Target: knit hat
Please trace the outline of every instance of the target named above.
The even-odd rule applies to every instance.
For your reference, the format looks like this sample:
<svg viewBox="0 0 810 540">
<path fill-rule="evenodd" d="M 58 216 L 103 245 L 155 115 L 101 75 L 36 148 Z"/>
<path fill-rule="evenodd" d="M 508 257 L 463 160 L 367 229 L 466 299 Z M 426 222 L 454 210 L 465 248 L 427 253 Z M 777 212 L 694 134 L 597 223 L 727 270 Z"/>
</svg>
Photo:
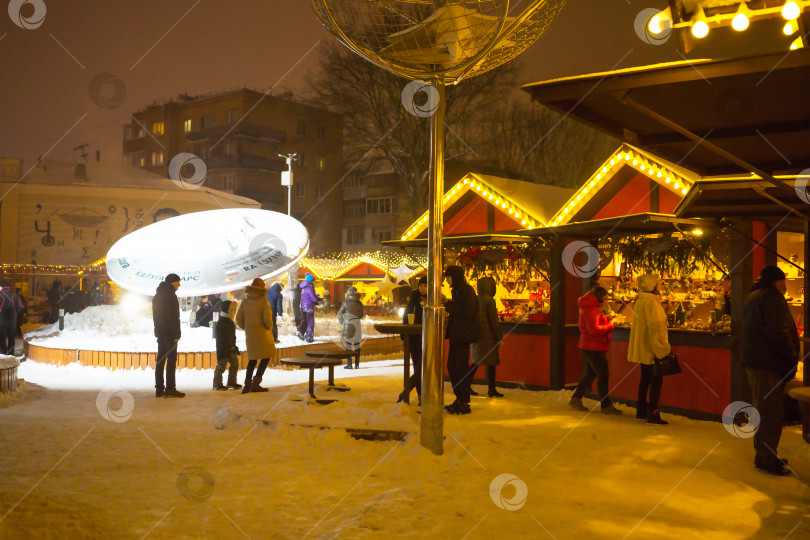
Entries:
<svg viewBox="0 0 810 540">
<path fill-rule="evenodd" d="M 255 278 L 251 284 L 251 286 L 261 288 L 266 288 L 265 282 L 260 278 Z"/>
<path fill-rule="evenodd" d="M 222 302 L 220 311 L 223 313 L 229 313 L 232 302 L 231 300 L 225 300 L 227 301 Z"/>
<path fill-rule="evenodd" d="M 169 283 L 180 282 L 181 278 L 175 273 L 170 273 L 165 277 L 164 282 Z"/>
<path fill-rule="evenodd" d="M 313 282 L 315 278 L 310 274 L 306 274 L 305 279 L 305 280 L 309 282 Z"/>
<path fill-rule="evenodd" d="M 645 274 L 647 275 L 642 275 L 637 278 L 637 282 L 639 289 L 643 292 L 651 292 L 656 286 L 658 284 L 659 278 L 656 274 Z"/>
<path fill-rule="evenodd" d="M 774 265 L 765 265 L 761 270 L 760 274 L 759 279 L 764 282 L 772 283 L 786 279 L 786 275 L 781 269 Z"/>
</svg>

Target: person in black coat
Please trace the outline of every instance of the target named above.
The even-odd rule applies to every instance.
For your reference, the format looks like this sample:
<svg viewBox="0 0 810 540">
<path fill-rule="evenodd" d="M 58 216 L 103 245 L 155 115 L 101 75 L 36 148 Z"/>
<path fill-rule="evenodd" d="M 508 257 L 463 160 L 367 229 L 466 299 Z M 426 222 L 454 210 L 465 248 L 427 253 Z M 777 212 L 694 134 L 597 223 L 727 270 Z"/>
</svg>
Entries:
<svg viewBox="0 0 810 540">
<path fill-rule="evenodd" d="M 47 293 L 47 298 L 50 309 L 49 325 L 58 322 L 59 318 L 59 311 L 62 300 L 63 291 L 62 290 L 61 281 L 55 280 L 52 285 L 51 289 Z"/>
<path fill-rule="evenodd" d="M 24 307 L 20 298 L 17 294 L 11 291 L 11 285 L 7 280 L 0 282 L 0 355 L 14 355 L 17 329 L 17 321 L 22 318 Z"/>
<path fill-rule="evenodd" d="M 237 377 L 239 366 L 239 351 L 236 345 L 235 325 L 234 321 L 239 303 L 232 301 L 221 302 L 221 312 L 215 328 L 217 360 L 217 366 L 214 371 L 213 390 L 223 391 L 229 388 L 238 389 L 243 387 L 237 383 Z M 221 378 L 227 364 L 229 367 L 227 386 L 223 384 Z"/>
<path fill-rule="evenodd" d="M 740 351 L 752 394 L 752 404 L 760 416 L 760 424 L 753 438 L 755 451 L 754 467 L 776 475 L 785 476 L 790 474 L 786 461 L 776 456 L 777 448 L 781 435 L 784 418 L 784 384 L 795 377 L 800 353 L 798 331 L 784 296 L 786 289 L 786 277 L 783 271 L 773 264 L 762 268 L 759 278 L 752 287 L 743 308 Z"/>
<path fill-rule="evenodd" d="M 456 398 L 454 402 L 445 408 L 452 414 L 470 414 L 470 396 L 472 373 L 470 366 L 470 348 L 472 343 L 477 342 L 480 334 L 480 326 L 478 314 L 479 307 L 476 293 L 466 280 L 463 269 L 459 266 L 448 266 L 444 274 L 452 293 L 452 298 L 445 304 L 448 315 L 446 331 L 446 337 L 449 341 L 447 368 Z"/>
<path fill-rule="evenodd" d="M 283 316 L 283 301 L 282 290 L 283 288 L 281 283 L 276 283 L 271 286 L 266 297 L 270 303 L 272 313 L 273 325 L 272 332 L 275 343 L 279 343 L 278 334 L 277 317 Z M 299 305 L 300 303 L 300 296 L 299 298 Z"/>
<path fill-rule="evenodd" d="M 205 327 L 209 327 L 213 321 L 213 316 L 215 309 L 210 296 L 203 296 L 199 306 L 195 314 L 195 326 Z"/>
<path fill-rule="evenodd" d="M 414 314 L 414 324 L 423 324 L 423 309 L 427 304 L 427 277 L 424 276 L 419 279 L 417 288 L 411 292 L 405 312 L 403 315 L 403 324 L 409 324 L 409 314 Z M 402 338 L 409 340 L 411 359 L 414 371 L 409 380 L 408 388 L 407 392 L 415 388 L 421 404 L 422 357 L 422 337 L 419 333 L 418 335 L 411 335 Z M 397 402 L 403 401 L 407 391 L 403 391 L 399 396 Z"/>
<path fill-rule="evenodd" d="M 293 289 L 293 310 L 295 326 L 296 328 L 300 328 L 302 316 L 301 313 L 301 303 L 302 291 L 297 282 Z"/>
<path fill-rule="evenodd" d="M 19 306 L 22 307 L 22 312 L 18 312 L 16 330 L 16 337 L 23 338 L 21 327 L 26 322 L 28 318 L 27 303 L 25 298 L 22 294 L 22 290 L 20 288 L 16 288 L 15 291 L 17 296 L 19 300 Z"/>
<path fill-rule="evenodd" d="M 175 374 L 177 358 L 177 345 L 181 335 L 179 302 L 175 293 L 181 282 L 180 278 L 177 274 L 171 273 L 158 285 L 152 304 L 154 331 L 158 344 L 157 358 L 155 367 L 156 397 L 184 397 L 185 394 L 176 390 L 175 379 Z M 166 373 L 166 383 L 164 388 L 164 365 Z"/>
</svg>

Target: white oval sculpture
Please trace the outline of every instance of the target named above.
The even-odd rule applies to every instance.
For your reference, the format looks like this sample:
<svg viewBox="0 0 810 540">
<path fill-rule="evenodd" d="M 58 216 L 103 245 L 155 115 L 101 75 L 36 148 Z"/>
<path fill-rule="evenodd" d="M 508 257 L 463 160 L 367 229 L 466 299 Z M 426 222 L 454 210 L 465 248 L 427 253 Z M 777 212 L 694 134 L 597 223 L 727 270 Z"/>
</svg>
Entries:
<svg viewBox="0 0 810 540">
<path fill-rule="evenodd" d="M 256 209 L 223 209 L 181 215 L 146 226 L 123 237 L 110 248 L 106 258 L 107 271 L 112 281 L 126 290 L 150 296 L 154 295 L 157 287 L 168 273 L 177 273 L 182 280 L 177 296 L 194 296 L 226 292 L 247 286 L 255 277 L 268 278 L 284 273 L 305 255 L 309 246 L 308 231 L 298 220 L 281 213 Z"/>
</svg>

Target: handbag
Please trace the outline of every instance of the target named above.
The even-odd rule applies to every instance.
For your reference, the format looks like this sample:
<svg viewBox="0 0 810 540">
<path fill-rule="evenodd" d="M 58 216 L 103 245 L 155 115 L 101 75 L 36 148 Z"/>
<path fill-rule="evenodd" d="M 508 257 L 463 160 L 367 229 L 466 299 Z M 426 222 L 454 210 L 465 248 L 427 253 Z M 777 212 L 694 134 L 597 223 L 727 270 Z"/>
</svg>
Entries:
<svg viewBox="0 0 810 540">
<path fill-rule="evenodd" d="M 682 370 L 678 362 L 677 354 L 671 353 L 662 358 L 654 358 L 654 374 L 657 376 L 665 376 L 678 374 L 682 372 Z"/>
</svg>

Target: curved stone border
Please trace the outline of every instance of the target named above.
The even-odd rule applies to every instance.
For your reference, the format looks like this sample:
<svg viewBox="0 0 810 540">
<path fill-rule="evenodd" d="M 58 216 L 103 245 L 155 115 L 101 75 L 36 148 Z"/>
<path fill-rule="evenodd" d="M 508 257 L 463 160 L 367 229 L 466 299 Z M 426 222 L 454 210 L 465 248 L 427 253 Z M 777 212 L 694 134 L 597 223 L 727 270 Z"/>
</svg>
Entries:
<svg viewBox="0 0 810 540">
<path fill-rule="evenodd" d="M 156 359 L 156 353 L 136 353 L 49 348 L 26 342 L 27 358 L 33 361 L 61 366 L 76 362 L 81 365 L 106 367 L 111 369 L 154 368 Z M 398 336 L 368 337 L 363 345 L 361 355 L 390 354 L 402 351 L 402 342 Z M 178 354 L 177 368 L 182 369 L 212 369 L 216 367 L 216 353 L 212 351 Z M 338 343 L 315 343 L 289 347 L 277 347 L 277 355 L 271 362 L 271 366 L 278 366 L 281 359 L 303 356 L 307 350 L 329 349 L 344 350 Z M 246 352 L 242 352 L 239 361 L 240 370 L 246 368 L 248 361 Z"/>
</svg>

